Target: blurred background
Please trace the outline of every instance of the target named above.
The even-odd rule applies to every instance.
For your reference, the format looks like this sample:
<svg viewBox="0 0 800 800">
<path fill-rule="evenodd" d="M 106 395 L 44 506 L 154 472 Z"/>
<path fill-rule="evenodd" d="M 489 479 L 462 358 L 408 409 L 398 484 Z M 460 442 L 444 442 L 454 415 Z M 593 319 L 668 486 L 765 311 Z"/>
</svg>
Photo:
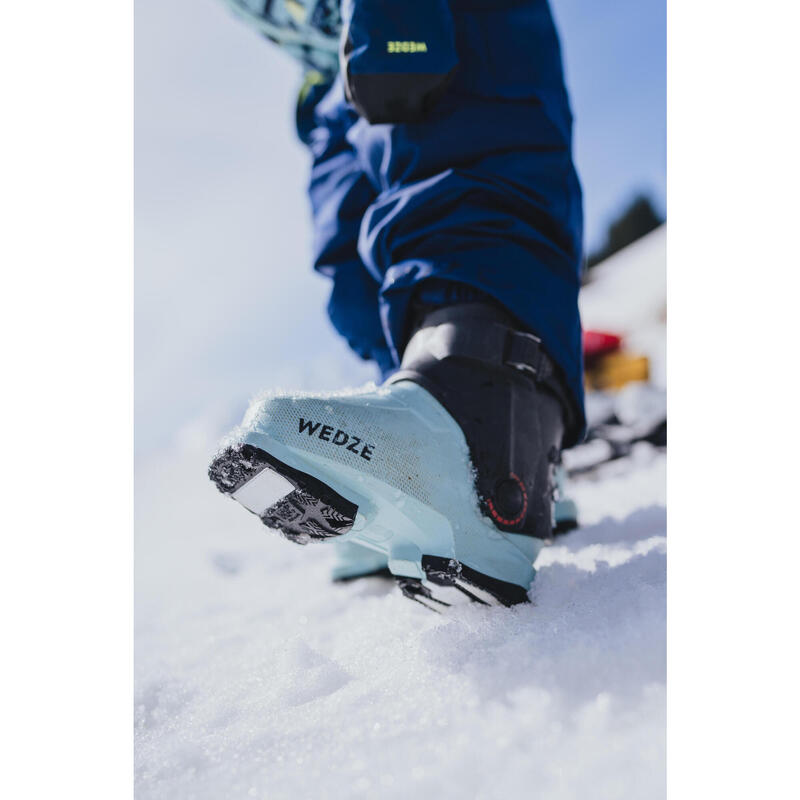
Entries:
<svg viewBox="0 0 800 800">
<path fill-rule="evenodd" d="M 293 111 L 301 74 L 293 61 L 235 18 L 219 0 L 135 0 L 135 178 L 136 458 L 168 445 L 183 429 L 210 426 L 219 432 L 239 418 L 250 395 L 262 387 L 325 388 L 374 378 L 373 369 L 352 356 L 326 320 L 327 282 L 310 270 L 309 215 L 305 192 L 309 160 L 294 134 Z M 587 256 L 591 264 L 659 224 L 666 208 L 666 0 L 553 0 L 552 6 L 560 32 L 575 123 L 575 153 L 584 188 Z"/>
<path fill-rule="evenodd" d="M 584 189 L 588 272 L 580 302 L 584 325 L 622 337 L 599 335 L 587 375 L 590 418 L 620 422 L 605 439 L 590 441 L 572 466 L 581 527 L 542 550 L 530 605 L 513 610 L 467 608 L 444 618 L 402 598 L 390 583 L 330 584 L 330 547 L 293 547 L 215 491 L 205 472 L 219 437 L 240 420 L 250 398 L 263 388 L 328 389 L 358 385 L 378 377 L 370 365 L 354 357 L 326 319 L 329 284 L 310 267 L 307 155 L 294 136 L 294 105 L 301 74 L 292 60 L 233 17 L 219 0 L 135 0 L 135 725 L 137 798 L 409 798 L 658 798 L 664 796 L 666 560 L 665 459 L 663 448 L 641 438 L 663 415 L 665 300 L 665 0 L 554 0 L 575 121 L 576 158 Z M 629 435 L 620 459 L 617 433 Z"/>
</svg>

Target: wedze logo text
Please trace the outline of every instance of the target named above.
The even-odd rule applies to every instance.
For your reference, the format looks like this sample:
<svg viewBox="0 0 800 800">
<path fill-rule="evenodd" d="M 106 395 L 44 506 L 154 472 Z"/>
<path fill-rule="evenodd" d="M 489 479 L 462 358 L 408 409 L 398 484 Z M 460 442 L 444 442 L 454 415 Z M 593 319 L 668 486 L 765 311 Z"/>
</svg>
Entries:
<svg viewBox="0 0 800 800">
<path fill-rule="evenodd" d="M 322 441 L 329 442 L 334 445 L 341 446 L 370 462 L 374 450 L 374 446 L 366 444 L 358 437 L 327 425 L 299 418 L 299 434 L 306 432 L 310 436 L 317 435 Z"/>
</svg>

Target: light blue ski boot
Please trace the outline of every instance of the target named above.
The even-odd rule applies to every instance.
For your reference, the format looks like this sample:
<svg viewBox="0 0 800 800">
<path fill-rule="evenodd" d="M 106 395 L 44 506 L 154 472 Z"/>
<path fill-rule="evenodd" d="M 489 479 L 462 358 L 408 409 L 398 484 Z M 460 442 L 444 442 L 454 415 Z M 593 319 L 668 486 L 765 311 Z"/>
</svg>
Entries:
<svg viewBox="0 0 800 800">
<path fill-rule="evenodd" d="M 362 578 L 375 577 L 393 577 L 389 569 L 387 555 L 381 552 L 340 538 L 332 542 L 335 553 L 335 560 L 331 572 L 331 579 L 335 582 L 347 582 Z"/>
<path fill-rule="evenodd" d="M 564 403 L 550 363 L 535 337 L 515 329 L 503 314 L 485 305 L 467 305 L 441 309 L 424 315 L 408 343 L 400 370 L 383 386 L 329 394 L 270 394 L 256 401 L 213 462 L 208 473 L 220 489 L 294 542 L 334 541 L 355 545 L 376 570 L 387 566 L 407 596 L 436 609 L 450 604 L 452 596 L 466 597 L 481 603 L 510 605 L 525 601 L 534 573 L 534 562 L 553 525 L 553 478 L 564 428 Z"/>
</svg>

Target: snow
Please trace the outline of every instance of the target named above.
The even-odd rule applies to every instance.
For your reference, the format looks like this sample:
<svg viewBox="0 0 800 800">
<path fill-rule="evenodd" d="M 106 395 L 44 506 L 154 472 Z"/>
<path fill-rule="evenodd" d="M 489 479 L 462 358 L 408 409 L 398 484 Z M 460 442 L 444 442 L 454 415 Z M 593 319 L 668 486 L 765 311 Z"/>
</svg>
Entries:
<svg viewBox="0 0 800 800">
<path fill-rule="evenodd" d="M 649 234 L 608 258 L 589 272 L 590 281 L 581 293 L 580 306 L 584 327 L 611 331 L 631 335 L 664 319 L 666 314 L 666 225 L 662 225 Z"/>
<path fill-rule="evenodd" d="M 441 798 L 532 796 L 547 798 L 656 798 L 664 795 L 665 715 L 665 458 L 645 445 L 633 461 L 621 462 L 599 480 L 586 480 L 574 486 L 585 526 L 543 551 L 530 606 L 508 610 L 466 606 L 443 618 L 402 598 L 387 582 L 372 580 L 334 586 L 327 580 L 332 556 L 326 545 L 298 547 L 269 532 L 234 503 L 218 495 L 204 472 L 214 442 L 195 431 L 168 453 L 158 453 L 138 468 L 136 567 L 136 781 L 138 798 L 332 798 L 433 796 Z"/>
</svg>

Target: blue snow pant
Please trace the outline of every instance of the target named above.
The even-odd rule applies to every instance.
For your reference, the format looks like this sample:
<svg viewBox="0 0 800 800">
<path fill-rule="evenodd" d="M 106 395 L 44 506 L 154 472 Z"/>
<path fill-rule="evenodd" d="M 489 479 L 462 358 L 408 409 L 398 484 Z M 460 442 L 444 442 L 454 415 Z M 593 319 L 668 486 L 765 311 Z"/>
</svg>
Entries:
<svg viewBox="0 0 800 800">
<path fill-rule="evenodd" d="M 339 77 L 321 96 L 300 133 L 313 154 L 310 194 L 313 215 L 315 269 L 332 278 L 333 287 L 328 310 L 333 324 L 360 356 L 375 360 L 386 374 L 399 364 L 406 333 L 406 315 L 410 299 L 421 283 L 435 279 L 476 289 L 500 303 L 541 340 L 558 369 L 574 405 L 572 416 L 579 421 L 567 433 L 566 444 L 576 441 L 584 427 L 581 330 L 577 303 L 582 259 L 582 196 L 571 153 L 572 118 L 565 87 L 558 39 L 547 0 L 450 0 L 455 22 L 459 66 L 444 95 L 421 123 L 370 125 L 347 103 Z"/>
</svg>

